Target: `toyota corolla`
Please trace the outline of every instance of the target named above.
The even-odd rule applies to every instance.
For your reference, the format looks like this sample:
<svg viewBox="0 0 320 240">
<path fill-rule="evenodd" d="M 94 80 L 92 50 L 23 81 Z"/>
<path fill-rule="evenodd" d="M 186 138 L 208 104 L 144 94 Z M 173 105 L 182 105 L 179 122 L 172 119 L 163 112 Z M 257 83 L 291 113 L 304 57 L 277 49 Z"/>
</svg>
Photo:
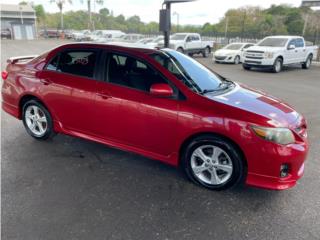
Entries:
<svg viewBox="0 0 320 240">
<path fill-rule="evenodd" d="M 209 189 L 218 190 L 229 188 L 243 182 L 252 186 L 279 190 L 293 187 L 304 172 L 304 163 L 308 150 L 306 123 L 305 118 L 284 102 L 271 96 L 227 79 L 212 71 L 186 55 L 169 49 L 160 50 L 122 47 L 113 45 L 75 43 L 61 46 L 39 56 L 10 57 L 6 70 L 2 72 L 3 83 L 2 90 L 2 109 L 22 121 L 28 134 L 39 141 L 53 137 L 57 132 L 98 142 L 117 148 L 134 152 L 176 166 L 180 166 L 193 182 Z"/>
</svg>

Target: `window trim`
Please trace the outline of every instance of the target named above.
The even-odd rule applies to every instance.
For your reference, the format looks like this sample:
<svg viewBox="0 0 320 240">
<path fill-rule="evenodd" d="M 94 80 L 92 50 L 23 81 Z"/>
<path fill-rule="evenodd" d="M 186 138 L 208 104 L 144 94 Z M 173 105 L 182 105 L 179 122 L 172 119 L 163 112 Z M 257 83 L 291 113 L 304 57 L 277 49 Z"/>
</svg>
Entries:
<svg viewBox="0 0 320 240">
<path fill-rule="evenodd" d="M 103 59 L 102 65 L 103 67 L 102 71 L 103 71 L 102 75 L 103 77 L 102 81 L 108 84 L 125 88 L 140 92 L 145 94 L 149 96 L 151 95 L 149 91 L 145 91 L 135 88 L 110 82 L 108 78 L 109 78 L 109 65 L 110 57 L 113 53 L 114 54 L 122 55 L 126 57 L 130 57 L 134 58 L 149 67 L 154 71 L 158 73 L 167 83 L 170 87 L 172 87 L 174 93 L 172 97 L 164 98 L 165 99 L 185 100 L 186 98 L 179 88 L 177 87 L 169 80 L 155 67 L 150 63 L 149 63 L 144 59 L 136 55 L 121 51 L 122 50 L 114 50 L 104 49 L 102 55 L 104 56 Z"/>
<path fill-rule="evenodd" d="M 97 48 L 67 48 L 63 49 L 50 58 L 49 62 L 48 60 L 47 62 L 43 68 L 43 71 L 55 72 L 56 73 L 63 74 L 67 74 L 67 75 L 79 77 L 92 80 L 99 81 L 103 81 L 103 78 L 101 78 L 101 74 L 99 74 L 99 71 L 103 71 L 103 70 L 100 63 L 102 58 L 102 50 Z M 89 51 L 96 52 L 97 55 L 96 60 L 93 71 L 93 76 L 91 77 L 85 76 L 69 73 L 64 72 L 60 72 L 56 70 L 52 70 L 47 68 L 50 62 L 57 56 L 58 56 L 58 65 L 59 65 L 61 54 L 66 52 L 70 52 L 73 51 L 77 51 L 81 52 Z"/>
</svg>

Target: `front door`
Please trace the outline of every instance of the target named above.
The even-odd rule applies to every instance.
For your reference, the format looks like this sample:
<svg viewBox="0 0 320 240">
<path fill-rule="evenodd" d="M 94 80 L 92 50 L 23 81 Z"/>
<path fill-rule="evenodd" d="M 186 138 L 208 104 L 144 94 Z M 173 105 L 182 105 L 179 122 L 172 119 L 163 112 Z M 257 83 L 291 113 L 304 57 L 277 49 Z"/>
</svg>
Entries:
<svg viewBox="0 0 320 240">
<path fill-rule="evenodd" d="M 106 82 L 99 85 L 99 90 L 101 96 L 96 104 L 96 126 L 99 126 L 100 131 L 99 133 L 101 137 L 110 138 L 124 144 L 151 152 L 163 155 L 167 155 L 171 153 L 176 134 L 178 101 L 174 99 L 160 98 L 155 97 L 149 94 L 149 90 L 152 84 L 157 83 L 167 83 L 161 75 L 148 65 L 141 60 L 139 60 L 134 57 L 123 54 L 115 53 L 108 53 L 107 66 Z M 113 119 L 113 125 L 108 125 L 104 124 L 111 118 Z M 102 101 L 103 96 L 106 98 Z"/>
</svg>

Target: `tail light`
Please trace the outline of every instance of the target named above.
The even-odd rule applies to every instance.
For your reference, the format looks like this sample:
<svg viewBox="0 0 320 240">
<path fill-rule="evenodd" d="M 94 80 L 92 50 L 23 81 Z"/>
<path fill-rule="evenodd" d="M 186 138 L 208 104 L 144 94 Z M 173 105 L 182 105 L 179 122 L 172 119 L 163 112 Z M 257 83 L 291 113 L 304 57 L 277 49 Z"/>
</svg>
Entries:
<svg viewBox="0 0 320 240">
<path fill-rule="evenodd" d="M 2 71 L 1 75 L 3 80 L 6 80 L 8 76 L 8 72 L 6 71 Z"/>
</svg>

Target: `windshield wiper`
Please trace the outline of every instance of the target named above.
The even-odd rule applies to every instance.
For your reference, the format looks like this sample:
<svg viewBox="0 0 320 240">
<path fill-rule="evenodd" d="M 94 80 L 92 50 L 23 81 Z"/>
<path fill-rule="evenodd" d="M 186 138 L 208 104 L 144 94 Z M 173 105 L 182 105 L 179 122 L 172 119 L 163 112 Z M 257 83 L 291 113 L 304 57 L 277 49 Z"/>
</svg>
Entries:
<svg viewBox="0 0 320 240">
<path fill-rule="evenodd" d="M 200 93 L 204 94 L 212 92 L 217 92 L 225 90 L 229 88 L 229 87 L 234 85 L 234 83 L 230 80 L 224 78 L 222 82 L 219 84 L 217 88 L 213 89 L 205 89 Z"/>
</svg>

